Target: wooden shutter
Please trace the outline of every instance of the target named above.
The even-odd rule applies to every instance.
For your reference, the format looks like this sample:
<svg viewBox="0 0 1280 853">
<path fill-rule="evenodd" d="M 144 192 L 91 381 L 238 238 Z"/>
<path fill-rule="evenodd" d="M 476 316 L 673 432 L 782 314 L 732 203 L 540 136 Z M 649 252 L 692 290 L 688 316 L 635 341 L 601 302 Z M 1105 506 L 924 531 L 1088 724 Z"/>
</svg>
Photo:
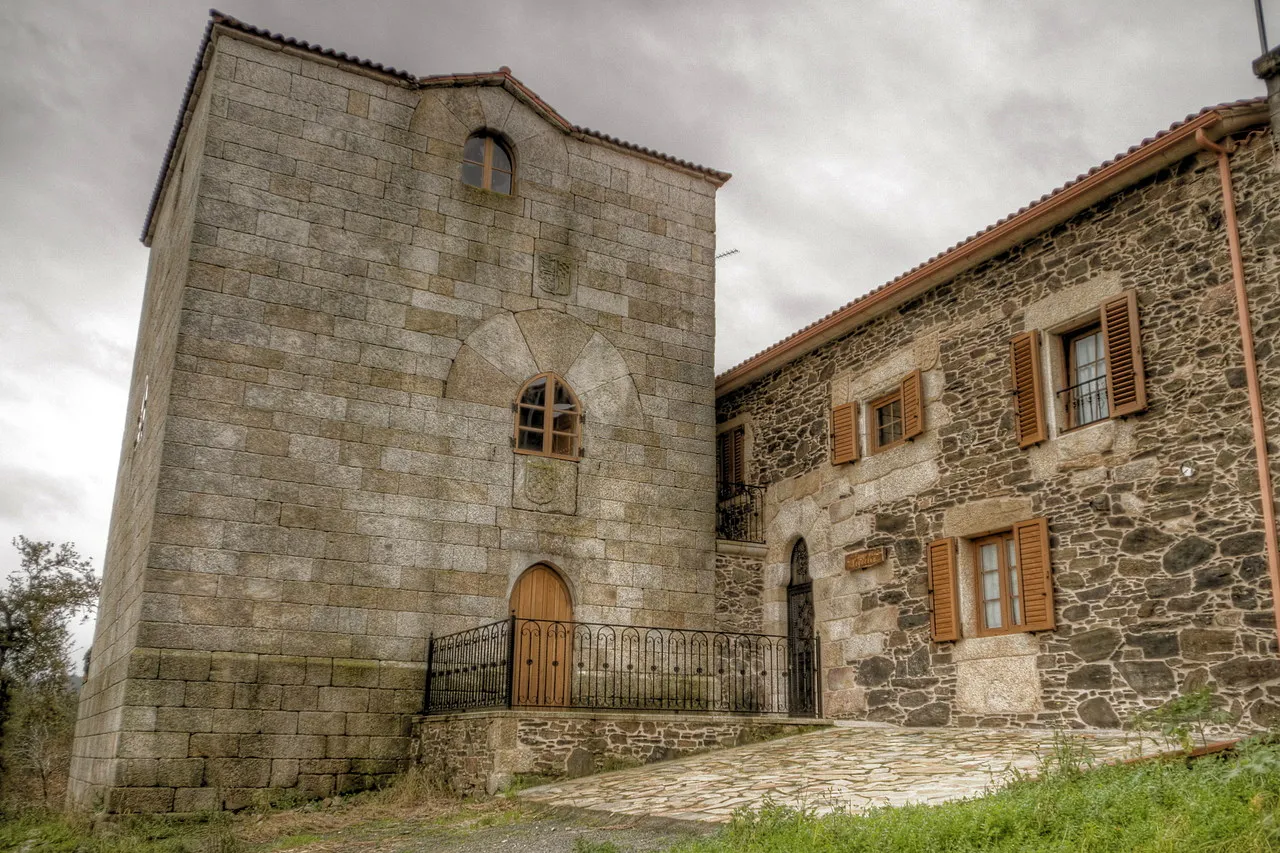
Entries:
<svg viewBox="0 0 1280 853">
<path fill-rule="evenodd" d="M 1109 411 L 1112 418 L 1121 417 L 1143 411 L 1146 407 L 1146 396 L 1136 295 L 1134 291 L 1129 291 L 1103 303 L 1101 310 L 1101 326 L 1107 365 L 1107 390 L 1110 404 Z"/>
<path fill-rule="evenodd" d="M 903 417 L 903 438 L 909 440 L 921 435 L 924 430 L 924 413 L 921 371 L 917 369 L 908 374 L 901 382 L 901 393 Z"/>
<path fill-rule="evenodd" d="M 927 551 L 930 618 L 932 640 L 939 642 L 954 641 L 960 638 L 960 620 L 956 560 L 956 538 L 950 537 L 933 541 Z"/>
<path fill-rule="evenodd" d="M 831 415 L 832 464 L 836 465 L 856 461 L 859 457 L 859 447 L 857 427 L 857 403 L 848 403 L 832 408 Z"/>
<path fill-rule="evenodd" d="M 1037 518 L 1015 524 L 1013 528 L 1014 543 L 1017 556 L 1019 576 L 1021 580 L 1024 623 L 1027 630 L 1050 630 L 1055 627 L 1051 562 L 1047 519 Z"/>
<path fill-rule="evenodd" d="M 722 433 L 717 437 L 718 445 L 718 475 L 720 483 L 743 483 L 745 478 L 744 427 L 738 427 Z"/>
<path fill-rule="evenodd" d="M 1040 335 L 1038 330 L 1033 330 L 1014 337 L 1010 344 L 1014 393 L 1015 423 L 1019 446 L 1025 448 L 1045 440 L 1047 436 L 1047 430 L 1044 406 L 1040 351 Z"/>
</svg>

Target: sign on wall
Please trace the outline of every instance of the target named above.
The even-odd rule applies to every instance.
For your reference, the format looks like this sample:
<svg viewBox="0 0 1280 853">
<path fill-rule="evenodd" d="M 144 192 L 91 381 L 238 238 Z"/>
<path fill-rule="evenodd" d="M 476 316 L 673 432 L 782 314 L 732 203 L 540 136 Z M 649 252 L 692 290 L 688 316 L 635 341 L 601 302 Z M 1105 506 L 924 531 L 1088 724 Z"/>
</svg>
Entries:
<svg viewBox="0 0 1280 853">
<path fill-rule="evenodd" d="M 865 569 L 885 562 L 885 548 L 881 547 L 845 554 L 845 570 L 851 570 Z"/>
</svg>

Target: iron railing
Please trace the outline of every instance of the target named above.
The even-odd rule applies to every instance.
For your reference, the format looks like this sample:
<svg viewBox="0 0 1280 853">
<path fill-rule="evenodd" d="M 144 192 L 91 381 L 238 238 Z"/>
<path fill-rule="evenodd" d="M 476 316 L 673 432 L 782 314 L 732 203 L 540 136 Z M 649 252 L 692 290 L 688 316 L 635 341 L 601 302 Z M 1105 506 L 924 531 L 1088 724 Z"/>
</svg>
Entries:
<svg viewBox="0 0 1280 853">
<path fill-rule="evenodd" d="M 1101 376 L 1083 381 L 1058 392 L 1065 410 L 1069 427 L 1077 427 L 1107 418 L 1109 413 L 1106 374 Z"/>
<path fill-rule="evenodd" d="M 429 641 L 424 714 L 437 714 L 488 708 L 556 708 L 818 716 L 821 712 L 820 660 L 818 639 L 651 627 L 520 619 L 514 617 Z"/>
<path fill-rule="evenodd" d="M 764 543 L 763 507 L 765 487 L 751 484 L 721 482 L 718 487 L 717 516 L 717 539 L 755 543 Z"/>
</svg>

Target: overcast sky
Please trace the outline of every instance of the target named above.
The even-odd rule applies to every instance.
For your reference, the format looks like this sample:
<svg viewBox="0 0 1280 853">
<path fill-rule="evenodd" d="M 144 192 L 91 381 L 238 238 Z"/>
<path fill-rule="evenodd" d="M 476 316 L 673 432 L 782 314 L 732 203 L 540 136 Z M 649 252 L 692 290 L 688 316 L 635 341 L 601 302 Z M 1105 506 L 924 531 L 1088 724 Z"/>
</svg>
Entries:
<svg viewBox="0 0 1280 853">
<path fill-rule="evenodd" d="M 489 70 L 505 65 L 570 121 L 735 174 L 718 198 L 718 249 L 742 251 L 719 262 L 718 368 L 719 372 L 1203 106 L 1263 93 L 1249 66 L 1260 50 L 1251 0 L 845 0 L 838 2 L 535 0 L 524 2 L 298 2 L 237 0 L 221 10 L 256 25 L 420 74 Z M 101 567 L 147 260 L 139 231 L 207 14 L 206 3 L 8 0 L 0 12 L 0 535 L 75 541 Z M 1280 36 L 1280 0 L 1267 0 L 1273 31 Z M 16 563 L 12 550 L 0 541 L 0 572 Z"/>
</svg>

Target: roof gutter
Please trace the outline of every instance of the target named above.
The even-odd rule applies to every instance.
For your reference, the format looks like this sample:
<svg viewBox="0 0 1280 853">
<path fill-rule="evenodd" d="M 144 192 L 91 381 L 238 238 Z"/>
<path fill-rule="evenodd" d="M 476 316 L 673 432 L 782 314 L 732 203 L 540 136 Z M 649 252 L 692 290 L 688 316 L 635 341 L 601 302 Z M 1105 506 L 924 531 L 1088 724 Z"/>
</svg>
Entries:
<svg viewBox="0 0 1280 853">
<path fill-rule="evenodd" d="M 1208 110 L 1178 127 L 952 249 L 876 291 L 855 301 L 717 377 L 716 394 L 721 395 L 745 386 L 932 288 L 973 268 L 1170 165 L 1200 151 L 1197 133 L 1215 140 L 1257 123 L 1268 114 L 1265 102 L 1237 111 Z"/>
</svg>

